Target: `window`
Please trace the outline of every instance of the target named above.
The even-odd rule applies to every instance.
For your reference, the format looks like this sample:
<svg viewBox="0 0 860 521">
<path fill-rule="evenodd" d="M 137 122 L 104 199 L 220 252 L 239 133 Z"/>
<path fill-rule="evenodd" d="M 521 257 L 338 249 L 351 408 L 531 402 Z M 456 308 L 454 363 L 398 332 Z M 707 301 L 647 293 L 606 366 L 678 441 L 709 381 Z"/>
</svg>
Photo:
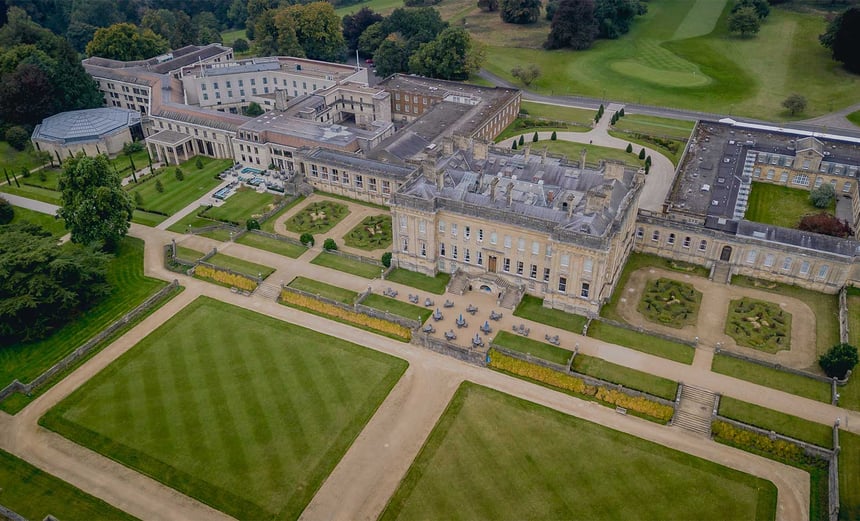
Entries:
<svg viewBox="0 0 860 521">
<path fill-rule="evenodd" d="M 674 233 L 670 233 L 669 237 L 668 235 L 667 243 L 670 245 L 674 245 L 676 238 L 675 234 Z"/>
<path fill-rule="evenodd" d="M 508 258 L 504 258 L 503 265 L 503 271 L 508 272 L 510 272 L 510 259 Z"/>
<path fill-rule="evenodd" d="M 546 247 L 545 252 L 545 256 L 549 258 L 550 257 L 552 256 L 552 249 L 551 245 L 548 244 Z"/>
<path fill-rule="evenodd" d="M 332 169 L 332 182 L 336 183 L 339 182 L 339 171 L 336 169 Z"/>
<path fill-rule="evenodd" d="M 698 247 L 699 251 L 705 251 L 707 247 L 707 241 L 705 240 L 701 240 Z"/>
<path fill-rule="evenodd" d="M 407 217 L 405 216 L 400 216 L 400 228 L 404 230 L 407 228 Z"/>
<path fill-rule="evenodd" d="M 517 264 L 517 268 L 516 273 L 517 275 L 521 275 L 523 274 L 524 264 L 522 261 L 518 261 Z"/>
<path fill-rule="evenodd" d="M 585 259 L 583 263 L 583 271 L 586 273 L 591 273 L 593 269 L 593 260 L 591 259 Z"/>
<path fill-rule="evenodd" d="M 530 278 L 535 279 L 536 279 L 537 275 L 537 265 L 533 264 L 532 264 L 530 268 Z"/>
<path fill-rule="evenodd" d="M 318 168 L 316 164 L 312 164 L 311 167 L 311 176 L 314 177 L 318 177 Z"/>
<path fill-rule="evenodd" d="M 446 254 L 445 245 L 444 243 L 440 243 L 439 254 L 440 256 L 444 257 Z"/>
<path fill-rule="evenodd" d="M 369 191 L 376 192 L 377 192 L 377 178 L 373 177 L 369 179 Z"/>
<path fill-rule="evenodd" d="M 456 260 L 458 257 L 458 249 L 457 245 L 452 245 L 451 250 L 451 255 L 452 259 Z"/>
<path fill-rule="evenodd" d="M 383 180 L 382 183 L 382 190 L 383 194 L 389 194 L 391 193 L 390 182 L 391 181 Z"/>
<path fill-rule="evenodd" d="M 427 222 L 422 219 L 420 219 L 418 225 L 418 230 L 420 234 L 425 234 L 426 232 L 426 223 Z"/>
<path fill-rule="evenodd" d="M 558 286 L 558 291 L 562 293 L 566 292 L 566 288 L 567 282 L 566 277 L 559 277 Z"/>
<path fill-rule="evenodd" d="M 802 186 L 809 186 L 809 176 L 805 174 L 798 174 L 793 177 L 792 182 L 794 184 Z"/>
<path fill-rule="evenodd" d="M 788 172 L 786 171 L 782 171 L 780 177 L 779 182 L 782 183 L 783 183 L 787 182 L 788 178 Z"/>
<path fill-rule="evenodd" d="M 773 180 L 775 176 L 775 170 L 773 169 L 768 169 L 766 179 L 771 180 Z"/>
<path fill-rule="evenodd" d="M 823 178 L 821 177 L 817 177 L 815 182 L 814 185 L 815 188 L 819 188 L 822 184 L 823 182 Z"/>
<path fill-rule="evenodd" d="M 584 298 L 588 298 L 589 297 L 590 289 L 590 284 L 586 282 L 582 282 L 580 296 Z"/>
<path fill-rule="evenodd" d="M 787 271 L 791 269 L 792 261 L 791 257 L 786 257 L 783 262 L 782 269 L 786 271 Z"/>
<path fill-rule="evenodd" d="M 771 267 L 774 265 L 775 261 L 775 256 L 772 254 L 767 254 L 764 260 L 764 266 L 767 267 Z"/>
<path fill-rule="evenodd" d="M 543 281 L 548 282 L 550 279 L 550 268 L 544 268 L 543 279 Z"/>
<path fill-rule="evenodd" d="M 484 238 L 484 233 L 483 229 L 479 229 L 478 232 L 478 242 L 483 242 Z"/>
<path fill-rule="evenodd" d="M 570 256 L 569 254 L 565 254 L 561 256 L 560 262 L 560 266 L 564 268 L 568 267 L 570 263 Z"/>
<path fill-rule="evenodd" d="M 809 272 L 810 267 L 810 263 L 807 261 L 803 261 L 802 263 L 799 271 L 800 275 L 807 275 Z"/>
<path fill-rule="evenodd" d="M 803 161 L 802 165 L 802 169 L 807 170 L 809 169 L 811 165 L 811 161 L 807 159 Z"/>
<path fill-rule="evenodd" d="M 446 228 L 446 224 L 445 222 L 440 220 L 439 223 L 438 227 L 438 231 L 441 233 L 444 233 Z"/>
<path fill-rule="evenodd" d="M 344 172 L 342 175 L 342 181 L 344 185 L 348 185 L 350 182 L 350 178 L 348 173 Z"/>
<path fill-rule="evenodd" d="M 213 88 L 217 90 L 218 88 L 219 90 L 219 86 L 217 82 L 213 82 Z"/>
<path fill-rule="evenodd" d="M 456 237 L 458 232 L 457 225 L 458 224 L 452 223 L 450 228 L 452 237 L 453 236 Z"/>
<path fill-rule="evenodd" d="M 754 177 L 759 178 L 761 177 L 761 168 L 758 168 L 758 167 L 754 169 L 753 172 Z"/>
<path fill-rule="evenodd" d="M 757 251 L 755 250 L 750 250 L 747 254 L 746 262 L 749 264 L 753 264 L 755 262 L 757 255 Z"/>
<path fill-rule="evenodd" d="M 644 235 L 644 228 L 640 227 L 636 229 L 636 238 L 640 238 L 641 239 Z"/>
<path fill-rule="evenodd" d="M 322 171 L 321 178 L 324 180 L 328 180 L 329 178 L 328 172 L 328 168 L 326 167 L 322 167 Z"/>
<path fill-rule="evenodd" d="M 497 234 L 496 232 L 492 232 L 490 236 L 490 244 L 492 245 L 496 245 L 497 243 Z"/>
<path fill-rule="evenodd" d="M 506 235 L 504 238 L 504 248 L 507 249 L 511 248 L 511 237 Z"/>
<path fill-rule="evenodd" d="M 534 255 L 538 255 L 539 253 L 540 247 L 540 243 L 536 241 L 532 241 L 532 254 Z"/>
<path fill-rule="evenodd" d="M 819 278 L 823 278 L 827 275 L 829 268 L 827 265 L 821 265 L 819 269 L 817 277 Z"/>
<path fill-rule="evenodd" d="M 422 241 L 421 243 L 420 254 L 422 257 L 426 257 L 426 243 Z"/>
<path fill-rule="evenodd" d="M 482 251 L 480 250 L 478 250 L 477 255 L 477 264 L 479 265 L 483 265 L 483 258 Z"/>
<path fill-rule="evenodd" d="M 470 263 L 471 261 L 471 257 L 470 250 L 469 248 L 465 248 L 464 251 L 464 260 L 466 263 Z"/>
<path fill-rule="evenodd" d="M 654 230 L 652 233 L 652 235 L 651 240 L 655 242 L 659 240 L 660 234 L 659 230 Z"/>
<path fill-rule="evenodd" d="M 470 226 L 465 226 L 464 229 L 464 238 L 465 240 L 469 240 L 471 235 L 471 231 Z"/>
<path fill-rule="evenodd" d="M 403 237 L 402 242 L 402 250 L 403 252 L 407 252 L 408 250 L 408 239 L 407 237 Z"/>
<path fill-rule="evenodd" d="M 363 176 L 361 175 L 356 175 L 355 178 L 355 183 L 356 189 L 360 189 L 359 190 L 363 189 Z"/>
<path fill-rule="evenodd" d="M 850 181 L 846 181 L 843 186 L 843 192 L 850 192 L 852 186 Z"/>
<path fill-rule="evenodd" d="M 525 250 L 525 239 L 521 238 L 519 238 L 518 241 L 518 251 L 522 251 L 521 252 Z"/>
<path fill-rule="evenodd" d="M 687 236 L 684 240 L 682 246 L 685 248 L 689 248 L 691 243 L 691 237 Z"/>
</svg>

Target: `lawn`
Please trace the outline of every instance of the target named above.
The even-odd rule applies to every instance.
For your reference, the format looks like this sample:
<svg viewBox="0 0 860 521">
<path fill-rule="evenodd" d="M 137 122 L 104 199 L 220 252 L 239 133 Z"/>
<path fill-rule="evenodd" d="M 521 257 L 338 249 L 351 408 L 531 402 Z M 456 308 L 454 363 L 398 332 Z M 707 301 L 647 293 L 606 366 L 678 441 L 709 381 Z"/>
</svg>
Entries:
<svg viewBox="0 0 860 521">
<path fill-rule="evenodd" d="M 751 362 L 720 354 L 716 354 L 713 359 L 711 371 L 757 384 L 826 403 L 831 403 L 831 389 L 829 384 L 806 377 L 782 371 Z"/>
<path fill-rule="evenodd" d="M 216 253 L 215 255 L 209 258 L 206 262 L 220 267 L 229 269 L 242 274 L 250 275 L 255 277 L 259 274 L 263 280 L 273 273 L 276 269 L 220 253 Z"/>
<path fill-rule="evenodd" d="M 582 354 L 577 354 L 570 370 L 632 389 L 640 391 L 669 400 L 674 401 L 677 391 L 678 382 L 612 363 L 596 357 Z"/>
<path fill-rule="evenodd" d="M 201 296 L 45 415 L 39 423 L 79 443 L 226 513 L 241 519 L 296 519 L 405 370 L 404 361 L 325 335 Z"/>
<path fill-rule="evenodd" d="M 43 161 L 37 154 L 29 143 L 24 151 L 19 151 L 14 148 L 5 141 L 0 141 L 0 170 L 7 170 L 11 179 L 13 173 L 20 178 L 21 169 L 25 167 L 28 171 L 42 165 L 50 162 L 50 159 Z M 5 180 L 5 176 L 0 179 Z"/>
<path fill-rule="evenodd" d="M 541 140 L 536 143 L 531 142 L 531 135 L 527 135 L 525 141 L 532 146 L 532 151 L 541 150 L 546 146 L 549 154 L 564 155 L 571 161 L 578 162 L 583 149 L 586 149 L 586 162 L 589 164 L 596 164 L 600 161 L 605 160 L 616 160 L 621 161 L 633 167 L 643 167 L 645 161 L 638 159 L 638 154 L 641 147 L 634 147 L 633 153 L 628 153 L 624 150 L 588 144 L 557 140 L 558 141 L 546 140 Z"/>
<path fill-rule="evenodd" d="M 52 168 L 48 167 L 42 169 L 35 173 L 33 173 L 26 177 L 19 175 L 18 178 L 19 183 L 33 186 L 37 186 L 51 190 L 59 191 L 59 180 L 62 170 L 58 168 Z"/>
<path fill-rule="evenodd" d="M 0 186 L 0 192 L 3 192 L 55 205 L 61 205 L 61 193 L 57 191 L 35 186 L 26 185 L 21 182 L 20 187 L 15 186 L 13 181 L 13 185 L 4 185 Z"/>
<path fill-rule="evenodd" d="M 589 51 L 545 51 L 541 48 L 550 27 L 542 16 L 538 23 L 522 26 L 501 23 L 497 12 L 482 12 L 475 7 L 464 18 L 472 35 L 487 45 L 485 69 L 519 85 L 509 72 L 514 67 L 535 64 L 544 72 L 527 88 L 540 94 L 561 95 L 579 95 L 726 114 L 737 114 L 765 119 L 800 119 L 845 107 L 860 100 L 860 78 L 845 71 L 820 44 L 817 37 L 825 30 L 826 22 L 821 13 L 774 7 L 755 38 L 741 38 L 728 35 L 727 20 L 733 3 L 726 0 L 653 0 L 648 3 L 648 14 L 636 18 L 629 33 L 615 40 L 598 40 Z M 809 101 L 808 110 L 793 117 L 779 104 L 794 92 L 803 94 Z M 465 5 L 467 0 L 445 0 L 440 6 L 454 3 Z"/>
<path fill-rule="evenodd" d="M 412 320 L 418 320 L 420 316 L 420 322 L 423 323 L 429 318 L 434 309 L 418 306 L 380 295 L 374 294 L 370 294 L 362 303 L 363 305 L 380 310 Z"/>
<path fill-rule="evenodd" d="M 198 211 L 189 213 L 168 228 L 168 230 L 178 233 L 187 233 L 189 228 L 199 228 L 219 224 L 224 224 L 196 214 L 201 210 Z"/>
<path fill-rule="evenodd" d="M 642 268 L 653 267 L 686 273 L 696 276 L 709 277 L 709 269 L 704 267 L 668 259 L 651 254 L 632 252 L 628 257 L 625 266 L 612 294 L 609 302 L 602 307 L 601 315 L 607 318 L 621 322 L 625 321 L 615 310 L 619 299 L 622 295 L 632 273 Z"/>
<path fill-rule="evenodd" d="M 204 212 L 204 216 L 220 221 L 226 221 L 243 227 L 249 218 L 258 218 L 268 211 L 274 208 L 281 197 L 270 193 L 259 193 L 245 186 L 232 195 L 220 206 L 210 208 Z"/>
<path fill-rule="evenodd" d="M 136 518 L 87 493 L 37 468 L 15 456 L 0 449 L 0 504 L 14 511 L 26 519 L 41 520 L 49 515 L 64 521 L 88 521 L 96 519 L 125 520 L 132 520 Z"/>
<path fill-rule="evenodd" d="M 7 346 L 0 350 L 0 389 L 16 378 L 26 384 L 116 320 L 139 304 L 166 284 L 162 281 L 143 276 L 143 255 L 144 245 L 143 240 L 127 237 L 121 243 L 117 257 L 110 263 L 107 277 L 113 288 L 111 295 L 79 317 L 73 320 L 41 341 Z"/>
<path fill-rule="evenodd" d="M 560 310 L 543 307 L 543 299 L 529 295 L 524 295 L 520 303 L 514 311 L 512 315 L 576 333 L 581 334 L 587 319 L 583 316 L 565 312 Z"/>
<path fill-rule="evenodd" d="M 131 158 L 123 153 L 121 153 L 109 161 L 118 173 L 122 178 L 131 176 L 132 164 L 135 166 L 135 172 L 149 166 L 148 153 L 145 147 L 142 150 L 132 153 Z"/>
<path fill-rule="evenodd" d="M 349 290 L 315 280 L 299 276 L 293 279 L 288 285 L 293 288 L 309 293 L 321 296 L 350 305 L 353 305 L 358 293 L 354 291 Z"/>
<path fill-rule="evenodd" d="M 839 458 L 840 515 L 840 519 L 860 519 L 860 436 L 841 430 L 839 434 L 841 450 Z"/>
<path fill-rule="evenodd" d="M 128 185 L 128 189 L 131 194 L 140 193 L 142 198 L 142 203 L 138 205 L 141 209 L 149 211 L 171 215 L 184 208 L 216 187 L 221 181 L 214 177 L 232 164 L 230 160 L 221 160 L 200 156 L 204 164 L 203 169 L 197 169 L 195 165 L 197 158 L 193 158 L 180 165 L 184 175 L 184 180 L 178 181 L 174 173 L 176 167 L 167 167 L 163 169 L 163 173 L 152 179 L 144 181 L 137 185 Z M 162 183 L 163 192 L 157 192 L 157 179 Z"/>
<path fill-rule="evenodd" d="M 330 253 L 323 251 L 312 260 L 311 264 L 322 266 L 370 279 L 376 278 L 380 276 L 384 268 L 378 265 L 359 261 L 346 257 L 341 256 L 334 253 Z"/>
<path fill-rule="evenodd" d="M 391 219 L 390 215 L 379 215 L 366 217 L 362 222 L 357 225 L 344 236 L 344 245 L 368 251 L 383 249 L 390 247 L 392 240 Z"/>
<path fill-rule="evenodd" d="M 320 201 L 309 204 L 286 222 L 285 225 L 287 230 L 296 233 L 302 233 L 321 234 L 326 232 L 336 225 L 345 217 L 350 213 L 347 206 L 342 204 L 331 201 Z"/>
<path fill-rule="evenodd" d="M 644 332 L 640 332 L 612 325 L 595 319 L 589 324 L 588 336 L 610 343 L 619 345 L 685 364 L 692 364 L 695 354 L 695 349 L 688 345 L 663 339 Z"/>
<path fill-rule="evenodd" d="M 444 293 L 450 280 L 450 274 L 439 272 L 435 277 L 431 277 L 412 271 L 398 268 L 393 270 L 386 276 L 386 280 L 397 283 L 413 287 L 421 290 L 440 295 Z"/>
<path fill-rule="evenodd" d="M 614 126 L 616 130 L 627 132 L 634 132 L 658 137 L 669 138 L 675 140 L 686 140 L 690 138 L 695 122 L 691 121 L 652 116 L 632 114 L 627 114 L 620 118 Z"/>
<path fill-rule="evenodd" d="M 856 111 L 847 115 L 846 118 L 855 125 L 860 126 L 860 111 Z"/>
<path fill-rule="evenodd" d="M 292 208 L 304 200 L 306 196 L 298 196 L 290 202 L 285 205 L 286 206 L 263 223 L 261 223 L 261 230 L 271 233 L 275 233 L 274 225 L 277 219 Z"/>
<path fill-rule="evenodd" d="M 52 215 L 39 212 L 25 208 L 16 206 L 14 209 L 14 215 L 12 223 L 17 223 L 25 221 L 38 225 L 50 232 L 54 236 L 59 238 L 67 233 L 64 221 Z"/>
<path fill-rule="evenodd" d="M 729 519 L 772 520 L 775 516 L 777 488 L 768 481 L 505 394 L 466 382 L 461 385 L 379 518 L 383 521 L 429 519 L 679 519 L 720 520 Z"/>
<path fill-rule="evenodd" d="M 204 253 L 187 247 L 181 246 L 176 246 L 176 257 L 181 260 L 184 260 L 190 262 L 195 262 L 201 258 L 206 254 Z"/>
<path fill-rule="evenodd" d="M 274 253 L 296 259 L 303 254 L 308 249 L 303 246 L 289 242 L 253 233 L 246 233 L 239 237 L 235 242 Z"/>
<path fill-rule="evenodd" d="M 395 9 L 403 7 L 403 3 L 402 0 L 371 0 L 364 2 L 356 3 L 339 8 L 335 10 L 336 15 L 341 18 L 345 15 L 354 13 L 366 6 L 375 12 L 383 15 L 387 15 Z"/>
<path fill-rule="evenodd" d="M 559 105 L 523 101 L 521 104 L 521 112 L 527 114 L 532 117 L 559 121 L 589 127 L 589 129 L 597 112 L 593 110 Z"/>
<path fill-rule="evenodd" d="M 572 355 L 572 351 L 551 345 L 547 343 L 531 339 L 505 331 L 499 331 L 492 342 L 495 344 L 508 349 L 526 354 L 551 362 L 564 366 L 566 366 Z"/>
<path fill-rule="evenodd" d="M 235 29 L 221 32 L 221 39 L 223 44 L 227 46 L 232 46 L 234 42 L 238 39 L 243 39 L 248 40 L 246 33 L 246 31 L 243 27 L 242 29 Z"/>
<path fill-rule="evenodd" d="M 814 422 L 725 396 L 720 397 L 719 414 L 725 417 L 746 423 L 781 434 L 826 448 L 832 448 L 832 427 Z"/>
<path fill-rule="evenodd" d="M 826 209 L 815 208 L 809 201 L 809 191 L 801 189 L 790 188 L 763 182 L 753 182 L 747 209 L 744 218 L 750 221 L 790 228 L 797 228 L 801 218 L 806 215 L 826 211 L 832 215 L 835 211 L 835 201 Z"/>
<path fill-rule="evenodd" d="M 744 276 L 733 276 L 731 284 L 736 285 L 750 287 L 797 299 L 806 304 L 811 308 L 815 316 L 816 328 L 816 342 L 819 355 L 825 353 L 829 348 L 838 343 L 840 339 L 839 326 L 839 308 L 838 295 L 821 293 L 791 285 L 771 282 L 763 282 Z"/>
<path fill-rule="evenodd" d="M 686 145 L 684 141 L 665 139 L 645 134 L 633 133 L 627 133 L 609 129 L 608 133 L 614 137 L 625 140 L 631 144 L 635 150 L 639 150 L 643 147 L 647 147 L 653 149 L 666 157 L 677 167 Z"/>
<path fill-rule="evenodd" d="M 745 297 L 730 302 L 728 315 L 724 331 L 740 345 L 770 353 L 790 349 L 791 327 L 791 314 L 784 311 L 776 304 Z"/>
<path fill-rule="evenodd" d="M 679 328 L 696 323 L 702 294 L 689 284 L 666 278 L 662 278 L 654 280 L 649 280 L 644 289 L 643 295 L 638 305 L 638 311 L 647 319 L 655 323 L 675 328 Z"/>
</svg>

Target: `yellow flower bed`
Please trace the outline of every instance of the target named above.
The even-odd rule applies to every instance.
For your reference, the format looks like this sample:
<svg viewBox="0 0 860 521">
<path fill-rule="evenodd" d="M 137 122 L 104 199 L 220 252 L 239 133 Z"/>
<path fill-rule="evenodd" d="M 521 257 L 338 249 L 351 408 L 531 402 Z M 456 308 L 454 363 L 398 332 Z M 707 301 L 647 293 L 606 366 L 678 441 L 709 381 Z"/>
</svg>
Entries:
<svg viewBox="0 0 860 521">
<path fill-rule="evenodd" d="M 673 408 L 650 400 L 643 397 L 634 397 L 620 391 L 593 386 L 586 383 L 582 379 L 513 357 L 501 353 L 494 350 L 490 353 L 490 367 L 502 370 L 506 372 L 542 382 L 551 386 L 588 396 L 593 396 L 599 401 L 609 405 L 619 406 L 667 422 L 674 414 Z"/>
<path fill-rule="evenodd" d="M 195 276 L 202 278 L 207 279 L 229 286 L 238 288 L 242 290 L 253 291 L 257 288 L 257 282 L 247 277 L 240 275 L 231 273 L 206 266 L 198 265 L 194 271 Z"/>
<path fill-rule="evenodd" d="M 805 456 L 803 449 L 797 445 L 786 441 L 777 439 L 773 440 L 767 436 L 736 427 L 724 421 L 714 421 L 712 425 L 712 431 L 715 437 L 726 441 L 733 445 L 743 448 L 753 448 L 771 454 L 779 459 L 785 460 L 802 461 Z"/>
<path fill-rule="evenodd" d="M 353 324 L 364 327 L 400 338 L 408 342 L 411 338 L 411 330 L 404 326 L 379 318 L 372 317 L 364 314 L 348 310 L 319 300 L 312 297 L 303 295 L 286 290 L 282 290 L 280 297 L 282 302 L 311 310 Z"/>
</svg>

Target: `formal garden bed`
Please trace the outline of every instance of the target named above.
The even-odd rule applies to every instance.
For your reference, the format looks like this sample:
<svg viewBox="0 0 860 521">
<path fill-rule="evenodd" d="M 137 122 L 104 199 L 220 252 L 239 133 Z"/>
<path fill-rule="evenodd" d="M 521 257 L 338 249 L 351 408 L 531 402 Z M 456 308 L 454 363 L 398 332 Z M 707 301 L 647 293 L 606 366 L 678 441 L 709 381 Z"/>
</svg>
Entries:
<svg viewBox="0 0 860 521">
<path fill-rule="evenodd" d="M 391 244 L 392 240 L 391 219 L 391 215 L 377 215 L 367 217 L 359 224 L 344 236 L 344 244 L 347 246 L 369 251 L 388 248 Z"/>
<path fill-rule="evenodd" d="M 336 225 L 350 213 L 347 205 L 342 204 L 331 201 L 321 201 L 312 203 L 305 207 L 285 223 L 286 229 L 291 232 L 298 233 L 305 233 L 318 234 L 327 232 Z"/>
<path fill-rule="evenodd" d="M 666 278 L 654 279 L 647 283 L 638 307 L 639 312 L 647 319 L 653 322 L 675 328 L 681 328 L 687 325 L 695 324 L 697 319 L 699 306 L 703 295 L 690 284 Z"/>
<path fill-rule="evenodd" d="M 772 303 L 745 297 L 730 302 L 725 332 L 736 341 L 739 345 L 756 349 L 769 353 L 790 349 L 791 314 L 781 309 L 779 305 Z"/>
</svg>

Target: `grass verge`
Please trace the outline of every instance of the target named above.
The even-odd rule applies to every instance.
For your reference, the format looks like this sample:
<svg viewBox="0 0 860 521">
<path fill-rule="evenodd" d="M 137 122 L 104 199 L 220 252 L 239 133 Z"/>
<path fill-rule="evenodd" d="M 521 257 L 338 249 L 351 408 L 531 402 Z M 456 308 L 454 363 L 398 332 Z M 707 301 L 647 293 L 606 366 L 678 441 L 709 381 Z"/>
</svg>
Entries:
<svg viewBox="0 0 860 521">
<path fill-rule="evenodd" d="M 351 258 L 341 256 L 334 253 L 330 253 L 323 251 L 312 260 L 311 264 L 322 266 L 348 273 L 361 277 L 369 279 L 374 279 L 381 275 L 383 268 L 378 265 L 354 260 Z"/>
<path fill-rule="evenodd" d="M 566 349 L 511 333 L 506 331 L 500 331 L 493 340 L 493 343 L 511 350 L 534 356 L 538 358 L 564 366 L 566 366 L 573 353 Z"/>
<path fill-rule="evenodd" d="M 830 403 L 831 396 L 830 385 L 810 378 L 786 372 L 721 354 L 716 354 L 713 359 L 712 371 L 758 384 L 826 403 Z"/>
<path fill-rule="evenodd" d="M 229 269 L 242 274 L 250 275 L 254 277 L 259 275 L 263 280 L 273 273 L 275 269 L 238 258 L 229 256 L 222 253 L 217 253 L 206 261 L 216 266 Z"/>
<path fill-rule="evenodd" d="M 832 427 L 766 408 L 726 396 L 720 397 L 719 414 L 728 418 L 769 430 L 826 448 L 832 448 Z"/>
<path fill-rule="evenodd" d="M 612 383 L 618 384 L 628 388 L 648 393 L 652 395 L 672 401 L 676 398 L 678 383 L 671 380 L 609 362 L 605 360 L 587 355 L 579 354 L 574 358 L 571 370 Z"/>
<path fill-rule="evenodd" d="M 593 320 L 589 326 L 588 336 L 610 343 L 615 344 L 685 364 L 692 364 L 695 354 L 695 348 L 682 343 L 667 340 L 642 332 L 635 331 L 603 322 L 599 320 Z"/>
<path fill-rule="evenodd" d="M 529 295 L 524 295 L 520 303 L 514 311 L 513 315 L 525 319 L 559 328 L 579 334 L 581 334 L 587 319 L 583 316 L 565 312 L 560 310 L 543 307 L 543 299 Z"/>
<path fill-rule="evenodd" d="M 450 280 L 450 274 L 446 273 L 438 273 L 435 277 L 431 277 L 415 272 L 400 268 L 392 270 L 386 277 L 386 280 L 405 285 L 435 294 L 439 295 L 443 294 Z"/>
<path fill-rule="evenodd" d="M 367 306 L 412 320 L 420 318 L 420 322 L 423 323 L 429 318 L 433 311 L 429 308 L 418 306 L 380 295 L 375 294 L 371 294 L 361 303 Z"/>
<path fill-rule="evenodd" d="M 288 285 L 293 288 L 309 293 L 322 296 L 345 304 L 352 305 L 359 293 L 315 280 L 299 276 L 293 279 Z"/>
<path fill-rule="evenodd" d="M 306 247 L 289 242 L 248 232 L 242 235 L 235 242 L 255 248 L 264 250 L 291 258 L 297 258 L 307 251 Z"/>
</svg>

